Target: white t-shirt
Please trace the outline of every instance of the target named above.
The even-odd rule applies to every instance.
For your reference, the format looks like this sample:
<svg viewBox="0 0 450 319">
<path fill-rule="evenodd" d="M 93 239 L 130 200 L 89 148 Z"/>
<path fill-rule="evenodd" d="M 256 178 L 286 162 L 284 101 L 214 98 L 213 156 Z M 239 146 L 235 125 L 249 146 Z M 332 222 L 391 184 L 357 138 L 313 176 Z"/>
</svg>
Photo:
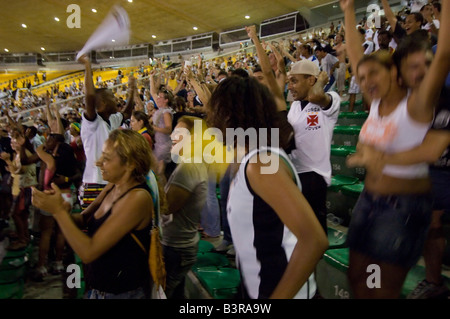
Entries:
<svg viewBox="0 0 450 319">
<path fill-rule="evenodd" d="M 199 239 L 198 232 L 198 224 L 200 223 L 201 213 L 206 201 L 208 189 L 208 172 L 205 163 L 189 163 L 181 162 L 176 168 L 170 177 L 165 187 L 166 193 L 172 184 L 189 192 L 190 195 L 183 206 L 180 210 L 172 214 L 172 222 L 163 225 L 163 229 L 162 244 L 168 246 L 181 248 L 195 246 Z"/>
<path fill-rule="evenodd" d="M 339 61 L 336 57 L 329 53 L 321 60 L 321 70 L 327 72 L 330 78 L 333 74 L 331 74 L 331 68 Z"/>
<path fill-rule="evenodd" d="M 422 25 L 422 29 L 429 31 L 431 28 L 431 23 L 429 22 L 423 26 Z M 436 19 L 435 20 L 434 18 L 433 23 L 436 29 L 439 29 L 440 27 L 440 21 Z"/>
<path fill-rule="evenodd" d="M 83 183 L 107 184 L 107 182 L 103 180 L 100 170 L 96 165 L 96 162 L 100 157 L 102 153 L 102 146 L 109 136 L 110 132 L 120 127 L 123 120 L 123 115 L 119 111 L 109 117 L 110 124 L 103 120 L 103 118 L 97 114 L 96 118 L 92 121 L 87 120 L 84 113 L 83 113 L 80 133 L 86 157 L 86 164 L 83 176 Z"/>
<path fill-rule="evenodd" d="M 301 56 L 301 59 L 306 59 L 313 62 L 320 68 L 320 63 L 316 56 L 314 55 L 312 55 L 308 58 L 303 57 L 305 56 Z"/>
<path fill-rule="evenodd" d="M 302 111 L 300 100 L 293 102 L 288 114 L 288 122 L 293 126 L 295 137 L 296 148 L 291 152 L 290 157 L 298 173 L 310 172 L 313 171 L 322 176 L 329 186 L 331 182 L 331 169 L 330 156 L 333 131 L 339 115 L 340 105 L 341 100 L 338 94 L 334 90 L 326 93 L 332 96 L 332 106 L 328 110 L 323 110 L 319 105 L 308 103 Z"/>
<path fill-rule="evenodd" d="M 372 41 L 373 39 L 374 32 L 373 30 L 369 28 L 369 29 L 366 30 L 365 35 L 365 40 L 368 41 Z"/>
<path fill-rule="evenodd" d="M 364 54 L 364 55 L 368 55 L 374 52 L 374 42 L 368 40 L 363 43 L 363 48 L 365 49 Z"/>
</svg>

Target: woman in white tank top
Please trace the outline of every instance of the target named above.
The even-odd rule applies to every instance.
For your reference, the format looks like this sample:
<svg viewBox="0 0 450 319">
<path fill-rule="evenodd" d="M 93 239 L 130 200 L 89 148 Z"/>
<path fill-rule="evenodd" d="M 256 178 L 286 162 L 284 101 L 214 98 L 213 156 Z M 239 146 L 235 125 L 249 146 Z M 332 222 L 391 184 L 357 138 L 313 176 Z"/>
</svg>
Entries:
<svg viewBox="0 0 450 319">
<path fill-rule="evenodd" d="M 301 192 L 296 172 L 283 150 L 279 148 L 275 130 L 279 129 L 278 113 L 274 99 L 268 89 L 253 77 L 231 76 L 220 83 L 213 93 L 207 107 L 207 120 L 209 127 L 217 128 L 222 132 L 224 144 L 233 149 L 236 155 L 232 167 L 233 174 L 227 205 L 227 214 L 236 252 L 237 264 L 243 278 L 242 282 L 245 289 L 244 298 L 313 298 L 316 288 L 313 272 L 317 263 L 328 246 L 328 240 L 312 209 Z M 248 132 L 255 130 L 257 135 L 250 134 L 242 139 L 238 129 Z"/>
<path fill-rule="evenodd" d="M 170 151 L 172 146 L 170 135 L 173 129 L 172 125 L 173 111 L 171 107 L 172 103 L 172 94 L 165 90 L 159 91 L 156 87 L 156 82 L 154 78 L 156 71 L 152 71 L 150 75 L 150 93 L 155 102 L 158 109 L 153 115 L 153 127 L 155 134 L 155 140 L 153 152 L 158 161 L 164 161 L 164 163 L 171 163 Z"/>
<path fill-rule="evenodd" d="M 406 276 L 409 270 L 420 258 L 431 214 L 430 185 L 426 163 L 412 166 L 387 166 L 381 174 L 375 174 L 368 169 L 365 181 L 365 188 L 354 208 L 348 234 L 348 242 L 350 253 L 349 281 L 356 298 L 398 298 Z M 356 29 L 354 0 L 341 0 L 341 7 L 345 14 L 345 20 L 348 55 L 365 98 L 371 105 L 370 116 L 362 128 L 356 154 L 354 159 L 356 163 L 366 144 L 387 153 L 407 150 L 420 145 L 431 123 L 435 103 L 449 68 L 449 44 L 441 40 L 442 45 L 438 49 L 435 58 L 420 85 L 410 92 L 400 85 L 399 76 L 402 56 L 393 59 L 388 51 L 365 56 Z M 367 270 L 370 264 L 379 265 L 381 272 L 380 288 L 370 289 L 367 284 L 368 275 Z M 394 60 L 401 62 L 394 65 Z"/>
</svg>

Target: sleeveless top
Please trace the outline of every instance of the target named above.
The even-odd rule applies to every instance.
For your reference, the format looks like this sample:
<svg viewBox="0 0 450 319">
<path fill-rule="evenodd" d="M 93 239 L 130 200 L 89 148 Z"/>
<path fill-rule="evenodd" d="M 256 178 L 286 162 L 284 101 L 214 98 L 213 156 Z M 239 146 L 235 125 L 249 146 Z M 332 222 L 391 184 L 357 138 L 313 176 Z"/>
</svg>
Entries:
<svg viewBox="0 0 450 319">
<path fill-rule="evenodd" d="M 12 178 L 13 176 L 12 194 L 15 196 L 19 195 L 21 189 L 24 189 L 33 186 L 37 186 L 36 166 L 36 162 L 28 165 L 22 165 L 20 161 L 20 155 L 17 153 L 14 159 L 15 166 L 19 168 L 17 172 L 11 172 Z M 25 151 L 27 156 L 31 156 L 32 154 L 27 148 Z"/>
<path fill-rule="evenodd" d="M 431 123 L 420 123 L 411 118 L 408 112 L 407 105 L 408 93 L 392 113 L 386 116 L 379 116 L 379 109 L 380 99 L 374 100 L 371 105 L 369 116 L 362 127 L 359 137 L 359 141 L 365 144 L 374 146 L 377 149 L 389 154 L 396 153 L 409 150 L 421 144 L 429 128 Z M 428 176 L 428 164 L 423 163 L 405 166 L 397 165 L 386 165 L 383 170 L 383 174 L 394 177 L 407 179 L 424 178 Z"/>
<path fill-rule="evenodd" d="M 104 292 L 118 294 L 142 287 L 146 289 L 149 287 L 150 277 L 148 262 L 148 255 L 144 254 L 141 249 L 130 234 L 126 234 L 118 243 L 97 259 L 90 263 L 85 265 L 85 272 L 87 289 L 97 289 Z M 87 233 L 91 238 L 107 219 L 111 214 L 113 205 L 105 215 L 98 219 L 93 216 L 88 220 Z M 132 231 L 142 243 L 150 243 L 150 231 L 152 224 L 151 221 L 148 226 L 141 230 L 134 230 Z M 122 195 L 118 200 L 133 189 L 142 188 L 147 190 L 151 194 L 150 190 L 145 182 L 132 188 Z"/>
<path fill-rule="evenodd" d="M 172 147 L 172 143 L 170 135 L 155 131 L 155 138 L 154 149 L 153 153 L 158 160 L 163 160 L 167 163 L 171 161 L 170 155 L 170 151 Z M 153 122 L 154 126 L 160 127 L 160 128 L 165 126 L 164 119 L 164 113 L 169 112 L 173 118 L 173 110 L 170 108 L 160 108 L 154 113 L 153 118 Z"/>
<path fill-rule="evenodd" d="M 301 191 L 301 184 L 294 166 L 283 150 L 276 148 L 260 148 L 249 152 L 243 159 L 239 169 L 231 183 L 227 205 L 227 215 L 236 252 L 236 261 L 241 273 L 244 286 L 249 297 L 253 299 L 264 299 L 269 298 L 284 273 L 297 241 L 295 235 L 286 227 L 277 214 L 262 198 L 255 194 L 250 185 L 246 173 L 247 166 L 251 158 L 261 151 L 270 150 L 275 157 L 286 162 L 292 171 L 296 183 Z M 308 299 L 314 296 L 316 289 L 314 274 L 312 274 L 304 285 L 295 295 L 295 299 Z"/>
</svg>

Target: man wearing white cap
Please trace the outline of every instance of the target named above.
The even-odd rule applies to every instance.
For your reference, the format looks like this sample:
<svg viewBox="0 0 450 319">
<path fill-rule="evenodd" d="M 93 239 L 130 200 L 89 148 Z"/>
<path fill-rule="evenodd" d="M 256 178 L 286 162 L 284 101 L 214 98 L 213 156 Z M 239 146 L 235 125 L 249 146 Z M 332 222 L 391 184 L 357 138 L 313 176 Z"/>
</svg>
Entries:
<svg viewBox="0 0 450 319">
<path fill-rule="evenodd" d="M 333 131 L 338 118 L 341 98 L 335 91 L 324 92 L 324 88 L 328 81 L 328 76 L 326 72 L 321 72 L 315 63 L 307 60 L 303 60 L 293 64 L 288 76 L 288 88 L 294 99 L 288 114 L 288 120 L 294 129 L 296 148 L 291 152 L 290 157 L 296 168 L 302 185 L 302 191 L 315 213 L 326 233 L 327 230 L 326 219 L 326 198 L 327 186 L 331 184 L 331 169 L 330 154 Z"/>
</svg>

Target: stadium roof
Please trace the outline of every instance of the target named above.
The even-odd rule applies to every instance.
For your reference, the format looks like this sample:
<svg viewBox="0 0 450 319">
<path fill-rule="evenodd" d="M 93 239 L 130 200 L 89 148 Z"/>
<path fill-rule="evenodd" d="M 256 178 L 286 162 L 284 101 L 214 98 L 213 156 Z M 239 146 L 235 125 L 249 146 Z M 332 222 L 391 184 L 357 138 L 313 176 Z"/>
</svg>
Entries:
<svg viewBox="0 0 450 319">
<path fill-rule="evenodd" d="M 132 33 L 129 44 L 150 43 L 155 44 L 160 41 L 212 32 L 219 32 L 252 24 L 258 24 L 267 19 L 294 12 L 301 9 L 330 6 L 330 9 L 340 11 L 337 7 L 338 1 L 322 0 L 215 0 L 168 0 L 162 1 L 146 0 L 16 0 L 1 0 L 2 16 L 0 20 L 0 53 L 49 52 L 67 52 L 80 50 L 108 13 L 114 4 L 119 4 L 127 11 L 130 21 Z M 80 9 L 80 28 L 69 28 L 66 23 L 69 17 L 74 11 L 67 12 L 69 4 L 77 4 Z"/>
</svg>

